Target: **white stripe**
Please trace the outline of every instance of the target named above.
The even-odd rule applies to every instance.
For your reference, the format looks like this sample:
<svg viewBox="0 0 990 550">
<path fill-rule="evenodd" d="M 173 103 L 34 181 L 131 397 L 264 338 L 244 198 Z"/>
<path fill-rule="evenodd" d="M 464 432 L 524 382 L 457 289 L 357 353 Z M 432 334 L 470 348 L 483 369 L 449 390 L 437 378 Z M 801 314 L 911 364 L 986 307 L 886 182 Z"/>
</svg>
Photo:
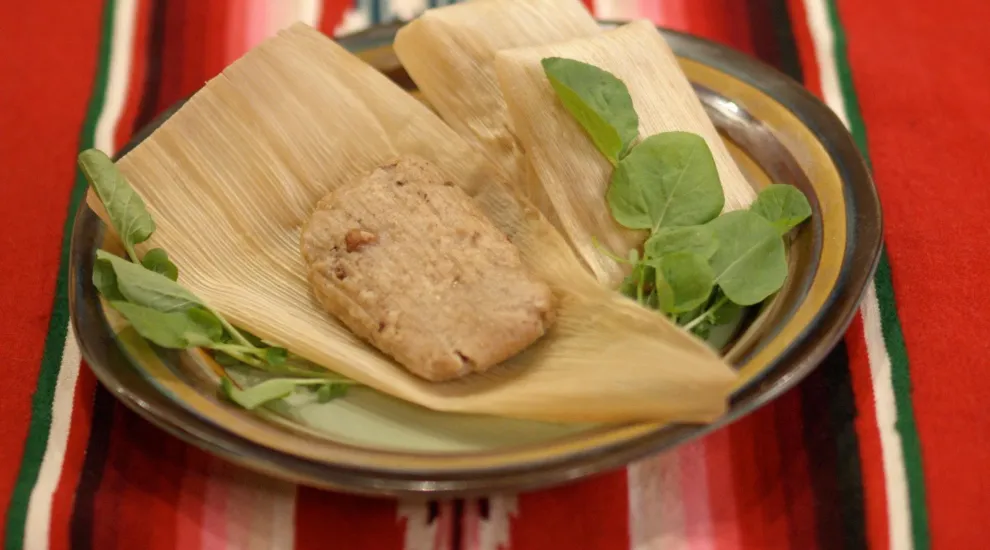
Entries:
<svg viewBox="0 0 990 550">
<path fill-rule="evenodd" d="M 639 0 L 595 0 L 593 3 L 593 12 L 596 17 L 603 20 L 625 20 L 640 17 Z"/>
<path fill-rule="evenodd" d="M 24 549 L 29 550 L 39 550 L 48 548 L 49 543 L 51 512 L 53 501 L 53 495 L 61 477 L 63 462 L 68 440 L 75 386 L 77 380 L 81 358 L 75 337 L 70 330 L 67 335 L 63 351 L 61 367 L 57 378 L 53 402 L 52 421 L 46 449 L 42 460 L 38 477 L 30 497 L 27 513 L 24 537 Z"/>
<path fill-rule="evenodd" d="M 890 546 L 891 550 L 908 550 L 912 548 L 910 504 L 901 438 L 896 426 L 897 413 L 892 382 L 891 362 L 883 336 L 875 284 L 871 284 L 867 291 L 861 310 L 870 368 L 882 456 L 888 516 Z M 824 0 L 805 0 L 808 25 L 813 39 L 825 101 L 848 127 L 848 110 L 841 92 L 835 56 L 833 32 Z"/>
<path fill-rule="evenodd" d="M 510 547 L 511 529 L 511 518 L 518 515 L 518 499 L 516 495 L 496 495 L 488 498 L 488 518 L 479 520 L 478 531 L 478 550 L 498 550 Z"/>
<path fill-rule="evenodd" d="M 685 536 L 685 518 L 680 483 L 681 473 L 679 451 L 671 451 L 654 456 L 628 466 L 629 531 L 631 547 L 635 550 L 670 550 L 684 547 L 686 543 Z"/>
<path fill-rule="evenodd" d="M 322 16 L 323 8 L 323 0 L 297 0 L 297 19 L 313 27 L 318 28 Z"/>
<path fill-rule="evenodd" d="M 404 520 L 405 528 L 403 546 L 403 550 L 435 550 L 436 546 L 438 518 L 430 523 L 429 518 L 429 503 L 418 501 L 399 501 L 397 509 L 397 519 Z"/>
<path fill-rule="evenodd" d="M 874 394 L 878 430 L 880 438 L 888 506 L 890 548 L 894 550 L 910 550 L 913 546 L 908 489 L 901 438 L 896 426 L 897 413 L 892 382 L 892 368 L 882 332 L 880 313 L 875 284 L 870 284 L 861 309 Z"/>
<path fill-rule="evenodd" d="M 67 335 L 64 347 L 52 405 L 52 422 L 45 452 L 39 470 L 39 475 L 29 499 L 25 529 L 24 548 L 28 550 L 40 550 L 49 548 L 50 538 L 51 512 L 54 492 L 60 481 L 70 429 L 75 389 L 81 361 L 78 345 L 71 328 L 67 326 Z M 111 155 L 114 151 L 113 136 L 124 108 L 130 70 L 138 0 L 118 0 L 115 7 L 111 40 L 110 67 L 104 103 L 101 107 L 95 133 L 95 146 Z"/>
<path fill-rule="evenodd" d="M 104 104 L 96 126 L 94 146 L 110 155 L 115 151 L 114 135 L 126 104 L 129 78 L 132 66 L 133 45 L 136 26 L 136 17 L 139 0 L 118 0 L 115 5 L 109 72 Z"/>
<path fill-rule="evenodd" d="M 269 550 L 281 550 L 294 548 L 296 498 L 297 489 L 294 484 L 273 480 L 263 497 L 269 499 L 271 504 L 269 517 L 271 538 L 268 546 Z"/>
<path fill-rule="evenodd" d="M 815 46 L 815 55 L 819 68 L 822 91 L 825 102 L 836 114 L 848 129 L 849 125 L 846 105 L 841 90 L 836 62 L 834 55 L 834 39 L 825 0 L 805 0 L 808 26 Z"/>
</svg>

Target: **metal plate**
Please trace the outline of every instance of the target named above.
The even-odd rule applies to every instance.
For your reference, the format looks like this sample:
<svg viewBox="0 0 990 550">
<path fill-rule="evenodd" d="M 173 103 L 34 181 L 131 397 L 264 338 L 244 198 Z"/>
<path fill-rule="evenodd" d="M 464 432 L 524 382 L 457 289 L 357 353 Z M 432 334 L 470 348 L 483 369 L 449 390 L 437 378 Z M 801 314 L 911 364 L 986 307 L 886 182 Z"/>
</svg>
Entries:
<svg viewBox="0 0 990 550">
<path fill-rule="evenodd" d="M 794 81 L 754 59 L 702 39 L 662 30 L 707 110 L 748 179 L 757 187 L 773 182 L 791 182 L 809 195 L 814 217 L 798 233 L 790 248 L 791 271 L 787 284 L 728 349 L 728 357 L 739 369 L 741 381 L 727 414 L 709 426 L 648 424 L 564 426 L 436 413 L 368 392 L 319 410 L 304 402 L 253 413 L 234 408 L 215 397 L 216 375 L 201 355 L 170 353 L 154 349 L 106 315 L 90 282 L 94 250 L 104 243 L 100 220 L 83 204 L 76 216 L 72 238 L 70 292 L 72 324 L 83 355 L 101 382 L 131 409 L 178 437 L 240 464 L 300 483 L 352 492 L 383 495 L 440 494 L 447 496 L 523 490 L 564 482 L 623 465 L 647 454 L 668 449 L 735 420 L 780 395 L 808 374 L 841 338 L 875 270 L 881 247 L 881 210 L 875 188 L 850 135 L 831 111 Z M 375 28 L 339 41 L 411 92 L 413 87 L 390 47 L 397 25 Z M 140 132 L 121 154 L 150 134 L 178 105 Z"/>
</svg>

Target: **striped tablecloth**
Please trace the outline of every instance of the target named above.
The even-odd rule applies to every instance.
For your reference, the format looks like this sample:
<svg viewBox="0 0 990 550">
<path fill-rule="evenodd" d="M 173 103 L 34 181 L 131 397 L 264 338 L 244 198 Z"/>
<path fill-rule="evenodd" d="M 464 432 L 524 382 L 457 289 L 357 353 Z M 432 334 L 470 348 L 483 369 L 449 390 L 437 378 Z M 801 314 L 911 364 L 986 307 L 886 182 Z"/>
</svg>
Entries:
<svg viewBox="0 0 990 550">
<path fill-rule="evenodd" d="M 801 386 L 740 422 L 681 449 L 578 484 L 534 493 L 437 504 L 370 500 L 298 487 L 234 468 L 166 435 L 118 405 L 81 364 L 78 348 L 67 328 L 66 282 L 67 226 L 85 187 L 75 168 L 75 152 L 93 146 L 110 152 L 159 111 L 195 89 L 258 41 L 294 20 L 304 20 L 329 33 L 349 32 L 383 20 L 410 17 L 427 6 L 422 0 L 186 0 L 6 0 L 0 3 L 0 332 L 3 378 L 0 406 L 0 510 L 6 547 L 126 549 L 474 549 L 478 550 L 928 548 L 959 550 L 986 548 L 981 539 L 990 517 L 990 373 L 983 291 L 990 272 L 990 191 L 990 2 L 974 0 L 588 0 L 597 15 L 608 20 L 647 16 L 660 24 L 706 36 L 766 59 L 804 82 L 841 116 L 872 163 L 885 210 L 887 255 L 844 344 Z"/>
</svg>

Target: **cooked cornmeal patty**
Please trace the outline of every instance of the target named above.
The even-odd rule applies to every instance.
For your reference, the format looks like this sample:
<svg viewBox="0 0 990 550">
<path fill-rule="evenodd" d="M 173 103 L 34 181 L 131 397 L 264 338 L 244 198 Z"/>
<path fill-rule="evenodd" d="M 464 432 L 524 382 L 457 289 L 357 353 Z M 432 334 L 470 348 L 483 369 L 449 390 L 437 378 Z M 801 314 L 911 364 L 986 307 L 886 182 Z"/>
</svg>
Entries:
<svg viewBox="0 0 990 550">
<path fill-rule="evenodd" d="M 357 334 L 419 376 L 432 381 L 444 381 L 485 370 L 514 355 L 541 337 L 553 321 L 553 300 L 549 287 L 526 270 L 516 247 L 489 220 L 466 193 L 444 178 L 435 166 L 418 157 L 404 156 L 373 171 L 361 180 L 332 192 L 321 200 L 302 231 L 301 246 L 313 292 L 324 308 Z"/>
</svg>

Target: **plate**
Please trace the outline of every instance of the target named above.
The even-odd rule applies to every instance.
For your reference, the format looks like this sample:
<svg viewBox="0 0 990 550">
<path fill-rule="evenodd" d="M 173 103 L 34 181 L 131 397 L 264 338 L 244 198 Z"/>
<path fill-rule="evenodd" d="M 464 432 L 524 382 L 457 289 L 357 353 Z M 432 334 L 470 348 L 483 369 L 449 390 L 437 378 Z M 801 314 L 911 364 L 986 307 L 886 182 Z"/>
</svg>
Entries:
<svg viewBox="0 0 990 550">
<path fill-rule="evenodd" d="M 794 81 L 758 61 L 712 42 L 662 29 L 695 90 L 749 181 L 758 188 L 773 182 L 790 182 L 806 193 L 813 208 L 813 218 L 798 231 L 789 249 L 790 276 L 784 288 L 759 311 L 753 311 L 724 350 L 741 375 L 726 415 L 709 425 L 664 425 L 652 424 L 566 425 L 434 412 L 366 389 L 355 389 L 344 398 L 323 405 L 300 394 L 260 411 L 246 412 L 217 397 L 218 374 L 215 365 L 203 354 L 154 349 L 109 310 L 105 312 L 90 281 L 95 250 L 104 245 L 102 223 L 84 204 L 77 213 L 72 234 L 70 296 L 72 324 L 84 357 L 100 381 L 127 406 L 174 435 L 239 464 L 299 483 L 362 494 L 455 496 L 530 489 L 560 483 L 621 466 L 644 455 L 666 450 L 727 424 L 777 397 L 808 374 L 842 337 L 875 270 L 881 248 L 881 211 L 875 187 L 850 135 L 831 111 Z M 341 43 L 413 93 L 414 87 L 390 48 L 398 26 L 390 24 L 340 39 Z M 136 135 L 122 155 L 148 135 L 177 109 L 178 104 Z"/>
</svg>

